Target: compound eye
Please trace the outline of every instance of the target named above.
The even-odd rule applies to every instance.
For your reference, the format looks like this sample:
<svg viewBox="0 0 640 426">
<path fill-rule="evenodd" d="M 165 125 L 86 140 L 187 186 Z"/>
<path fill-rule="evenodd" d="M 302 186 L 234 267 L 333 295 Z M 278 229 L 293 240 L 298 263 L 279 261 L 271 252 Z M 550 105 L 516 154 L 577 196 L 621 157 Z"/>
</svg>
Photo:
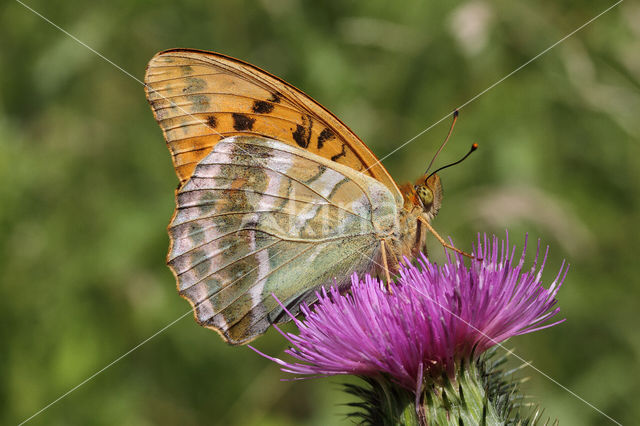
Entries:
<svg viewBox="0 0 640 426">
<path fill-rule="evenodd" d="M 417 186 L 416 190 L 419 197 L 422 202 L 423 206 L 426 208 L 430 207 L 434 200 L 433 192 L 427 187 L 425 186 L 419 185 L 421 186 Z"/>
</svg>

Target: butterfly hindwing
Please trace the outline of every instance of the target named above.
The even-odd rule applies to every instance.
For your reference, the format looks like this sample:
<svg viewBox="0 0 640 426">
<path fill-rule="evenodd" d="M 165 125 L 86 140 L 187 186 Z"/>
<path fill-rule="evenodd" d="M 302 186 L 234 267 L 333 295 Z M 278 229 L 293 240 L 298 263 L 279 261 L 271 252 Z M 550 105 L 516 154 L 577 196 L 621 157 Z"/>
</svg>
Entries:
<svg viewBox="0 0 640 426">
<path fill-rule="evenodd" d="M 219 140 L 234 135 L 253 135 L 271 138 L 316 154 L 322 157 L 363 172 L 387 186 L 397 200 L 401 202 L 402 197 L 394 181 L 373 154 L 353 132 L 330 112 L 302 92 L 285 82 L 249 64 L 217 53 L 185 49 L 174 49 L 157 54 L 149 63 L 145 77 L 146 93 L 156 118 L 162 129 L 171 152 L 177 174 L 182 184 L 188 180 L 199 162 L 206 157 Z"/>
<path fill-rule="evenodd" d="M 222 140 L 198 164 L 191 176 L 177 192 L 177 209 L 169 228 L 171 243 L 169 264 L 177 278 L 179 292 L 193 304 L 198 322 L 217 331 L 230 343 L 244 343 L 265 332 L 271 323 L 285 319 L 272 293 L 295 313 L 301 301 L 313 302 L 315 291 L 324 285 L 346 285 L 352 272 L 371 271 L 379 255 L 380 239 L 397 232 L 397 205 L 393 195 L 386 186 L 352 169 L 286 143 L 261 137 L 236 136 Z"/>
</svg>

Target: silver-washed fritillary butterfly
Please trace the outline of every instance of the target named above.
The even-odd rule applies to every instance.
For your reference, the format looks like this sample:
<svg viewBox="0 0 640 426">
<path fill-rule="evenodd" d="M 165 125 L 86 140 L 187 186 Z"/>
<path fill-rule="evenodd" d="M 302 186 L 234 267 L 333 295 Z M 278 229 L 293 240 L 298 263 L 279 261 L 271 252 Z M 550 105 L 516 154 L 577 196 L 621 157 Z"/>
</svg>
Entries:
<svg viewBox="0 0 640 426">
<path fill-rule="evenodd" d="M 403 256 L 411 256 L 424 247 L 429 222 L 437 213 L 441 203 L 442 191 L 439 177 L 423 175 L 416 183 L 399 187 L 365 144 L 335 116 L 300 90 L 250 64 L 216 53 L 186 49 L 174 49 L 157 54 L 149 61 L 145 77 L 147 98 L 166 139 L 180 184 L 176 192 L 176 210 L 169 226 L 170 244 L 168 263 L 176 278 L 179 293 L 191 303 L 198 323 L 215 330 L 230 344 L 244 344 L 264 333 L 271 324 L 289 319 L 272 294 L 295 315 L 301 302 L 313 303 L 317 289 L 334 284 L 346 289 L 354 272 L 385 273 L 394 272 Z"/>
</svg>

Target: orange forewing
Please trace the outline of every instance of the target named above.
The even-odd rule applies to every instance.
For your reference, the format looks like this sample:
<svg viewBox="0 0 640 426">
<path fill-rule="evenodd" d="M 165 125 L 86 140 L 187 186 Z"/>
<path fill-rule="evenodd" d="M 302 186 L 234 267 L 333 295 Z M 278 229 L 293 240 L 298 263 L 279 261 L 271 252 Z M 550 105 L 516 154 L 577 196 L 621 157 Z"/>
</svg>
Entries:
<svg viewBox="0 0 640 426">
<path fill-rule="evenodd" d="M 155 117 L 162 129 L 171 152 L 175 169 L 182 185 L 190 178 L 196 166 L 212 149 L 215 144 L 223 138 L 235 135 L 254 135 L 272 138 L 309 151 L 347 166 L 371 176 L 387 186 L 398 200 L 403 200 L 398 188 L 389 174 L 375 156 L 355 134 L 335 116 L 311 98 L 296 88 L 256 67 L 236 59 L 215 53 L 188 49 L 175 49 L 159 53 L 153 57 L 147 68 L 145 79 L 147 97 L 152 107 Z"/>
</svg>

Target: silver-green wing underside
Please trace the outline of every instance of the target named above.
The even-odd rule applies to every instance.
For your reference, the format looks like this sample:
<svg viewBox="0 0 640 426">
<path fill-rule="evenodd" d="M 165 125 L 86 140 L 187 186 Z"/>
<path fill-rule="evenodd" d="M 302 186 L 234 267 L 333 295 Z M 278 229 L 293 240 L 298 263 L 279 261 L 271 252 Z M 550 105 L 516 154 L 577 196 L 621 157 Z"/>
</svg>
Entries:
<svg viewBox="0 0 640 426">
<path fill-rule="evenodd" d="M 176 277 L 180 294 L 193 305 L 197 321 L 203 326 L 215 329 L 231 344 L 244 344 L 265 332 L 271 323 L 288 320 L 272 294 L 296 314 L 300 303 L 315 301 L 315 293 L 321 286 L 348 285 L 351 273 L 374 270 L 374 261 L 379 261 L 381 239 L 397 232 L 397 207 L 392 194 L 383 184 L 352 169 L 290 145 L 263 137 L 232 137 L 220 141 L 197 166 L 193 175 L 177 192 L 177 209 L 169 227 L 171 242 L 168 262 Z"/>
</svg>

